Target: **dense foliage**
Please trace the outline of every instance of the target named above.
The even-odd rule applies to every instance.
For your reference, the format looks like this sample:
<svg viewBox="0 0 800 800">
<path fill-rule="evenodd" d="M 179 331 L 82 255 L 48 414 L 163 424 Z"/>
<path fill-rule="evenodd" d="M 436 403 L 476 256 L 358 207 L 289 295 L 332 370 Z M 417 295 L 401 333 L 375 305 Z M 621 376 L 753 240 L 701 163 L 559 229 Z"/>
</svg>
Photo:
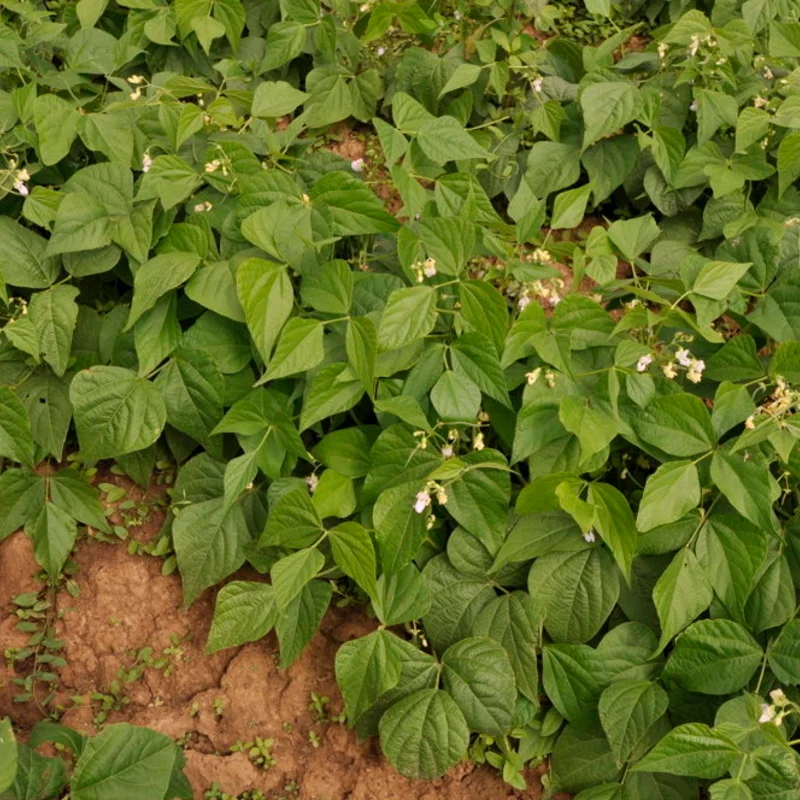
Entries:
<svg viewBox="0 0 800 800">
<path fill-rule="evenodd" d="M 794 798 L 800 789 L 800 765 L 791 740 L 800 710 L 799 518 L 800 288 L 800 4 L 795 0 L 546 3 L 542 0 L 354 2 L 337 0 L 85 0 L 49 4 L 6 1 L 0 39 L 3 170 L 0 230 L 0 456 L 0 538 L 24 526 L 50 582 L 60 581 L 82 524 L 111 533 L 85 468 L 108 458 L 144 486 L 158 462 L 178 468 L 168 520 L 153 550 L 181 574 L 186 605 L 248 563 L 270 580 L 227 582 L 218 594 L 209 652 L 259 639 L 275 628 L 286 667 L 304 650 L 331 603 L 364 602 L 378 629 L 341 647 L 335 663 L 349 722 L 361 736 L 378 735 L 385 755 L 403 775 L 432 779 L 465 757 L 490 763 L 519 788 L 524 766 L 550 756 L 549 786 L 589 799 L 692 798 Z M 180 796 L 177 749 L 157 734 L 114 725 L 91 740 L 74 739 L 73 798 L 99 798 L 97 756 L 129 736 L 127 753 L 143 783 L 135 797 Z M 10 795 L 24 798 L 42 757 L 19 744 L 20 769 Z M 342 120 L 365 144 L 364 156 L 351 161 L 334 154 Z M 47 763 L 52 783 L 36 797 L 58 796 L 67 772 Z M 400 208 L 391 214 L 376 192 Z"/>
</svg>

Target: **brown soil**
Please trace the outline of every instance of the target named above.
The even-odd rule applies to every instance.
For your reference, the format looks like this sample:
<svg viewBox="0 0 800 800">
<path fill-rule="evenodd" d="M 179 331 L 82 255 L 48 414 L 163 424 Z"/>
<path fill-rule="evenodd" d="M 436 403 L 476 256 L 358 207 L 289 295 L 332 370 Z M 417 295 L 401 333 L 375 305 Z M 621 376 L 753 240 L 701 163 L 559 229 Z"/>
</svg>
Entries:
<svg viewBox="0 0 800 800">
<path fill-rule="evenodd" d="M 98 707 L 90 705 L 89 693 L 106 691 L 122 667 L 131 667 L 138 649 L 151 646 L 156 656 L 171 645 L 171 634 L 180 638 L 180 651 L 169 674 L 149 668 L 140 679 L 124 687 L 125 704 L 108 715 L 107 723 L 125 721 L 155 729 L 184 742 L 188 776 L 198 800 L 213 782 L 232 796 L 250 789 L 261 789 L 270 800 L 286 794 L 284 787 L 294 780 L 299 800 L 495 800 L 542 797 L 537 771 L 529 771 L 529 789 L 522 793 L 509 788 L 492 770 L 463 763 L 435 782 L 416 782 L 401 778 L 381 756 L 376 741 L 360 742 L 343 724 L 319 721 L 309 706 L 311 692 L 331 698 L 329 714 L 338 714 L 343 706 L 333 675 L 334 656 L 340 644 L 368 632 L 375 625 L 358 609 L 331 610 L 303 656 L 286 672 L 277 668 L 277 642 L 272 634 L 262 641 L 206 656 L 203 651 L 213 611 L 213 591 L 208 591 L 187 610 L 183 609 L 179 576 L 161 576 L 162 561 L 147 555 L 130 555 L 124 543 L 105 543 L 85 536 L 76 548 L 78 598 L 62 591 L 57 597 L 57 636 L 65 642 L 64 655 L 69 665 L 61 671 L 61 692 L 56 701 L 64 705 L 63 723 L 91 734 L 94 730 L 93 719 Z M 0 544 L 0 640 L 2 648 L 23 647 L 28 636 L 17 630 L 10 598 L 39 588 L 30 540 L 19 532 Z M 13 671 L 4 660 L 0 661 L 0 717 L 9 714 L 22 738 L 42 715 L 32 703 L 14 703 Z M 277 763 L 268 770 L 257 769 L 244 753 L 229 751 L 236 742 L 251 740 L 256 736 L 275 740 L 272 752 Z M 147 523 L 131 532 L 140 540 L 150 539 L 161 525 L 161 512 L 156 508 Z M 70 698 L 84 696 L 85 704 L 75 706 Z M 123 478 L 114 481 L 130 486 Z"/>
</svg>

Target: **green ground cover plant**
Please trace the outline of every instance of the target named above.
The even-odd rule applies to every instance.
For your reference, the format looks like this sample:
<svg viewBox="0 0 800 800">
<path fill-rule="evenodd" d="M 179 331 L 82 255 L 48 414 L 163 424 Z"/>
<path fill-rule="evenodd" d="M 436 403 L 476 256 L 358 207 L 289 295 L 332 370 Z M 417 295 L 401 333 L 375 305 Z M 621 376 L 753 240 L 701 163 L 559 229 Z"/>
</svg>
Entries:
<svg viewBox="0 0 800 800">
<path fill-rule="evenodd" d="M 549 759 L 549 786 L 586 800 L 795 798 L 800 790 L 796 732 L 800 703 L 800 520 L 798 516 L 800 363 L 800 6 L 796 0 L 547 3 L 540 0 L 353 2 L 346 0 L 92 0 L 46 4 L 6 0 L 0 30 L 0 186 L 0 539 L 24 526 L 50 583 L 58 585 L 82 525 L 111 535 L 98 494 L 82 469 L 108 459 L 144 486 L 158 461 L 176 470 L 169 515 L 156 549 L 180 571 L 186 605 L 220 582 L 209 652 L 277 634 L 284 667 L 304 650 L 331 604 L 360 603 L 377 620 L 374 633 L 342 645 L 335 662 L 348 722 L 360 736 L 378 736 L 387 759 L 406 777 L 435 778 L 466 757 L 491 764 L 520 789 L 525 765 Z M 126 797 L 183 797 L 179 751 L 163 735 L 111 725 L 92 740 L 46 727 L 73 751 L 72 798 L 120 797 L 108 754 L 123 746 L 137 777 Z M 14 798 L 60 796 L 67 766 L 14 743 L 8 723 L 0 732 L 0 786 Z M 365 157 L 349 161 L 329 151 L 342 122 L 366 141 Z M 265 579 L 224 581 L 247 563 Z M 376 192 L 397 201 L 392 214 Z"/>
</svg>

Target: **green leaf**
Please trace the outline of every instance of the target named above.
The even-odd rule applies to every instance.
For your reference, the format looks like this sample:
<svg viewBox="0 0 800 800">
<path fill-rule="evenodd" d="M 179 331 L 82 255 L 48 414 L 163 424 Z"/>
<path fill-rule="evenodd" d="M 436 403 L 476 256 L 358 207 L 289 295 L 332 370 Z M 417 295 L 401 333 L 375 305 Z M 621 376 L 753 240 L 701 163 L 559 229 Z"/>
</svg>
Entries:
<svg viewBox="0 0 800 800">
<path fill-rule="evenodd" d="M 377 701 L 379 697 L 397 685 L 401 672 L 401 658 L 394 644 L 395 636 L 384 630 L 377 630 L 366 636 L 344 643 L 337 652 L 335 663 L 336 679 L 342 692 L 348 719 L 352 727 L 361 714 Z"/>
<path fill-rule="evenodd" d="M 380 495 L 373 509 L 373 519 L 383 572 L 390 574 L 404 566 L 416 557 L 426 535 L 426 514 L 416 512 L 414 505 L 419 486 L 415 483 L 408 482 L 385 490 Z"/>
<path fill-rule="evenodd" d="M 74 545 L 77 534 L 77 525 L 73 516 L 53 503 L 49 502 L 44 504 L 37 518 L 29 527 L 29 533 L 33 539 L 35 556 L 37 561 L 53 581 L 57 578 L 67 559 Z"/>
<path fill-rule="evenodd" d="M 347 366 L 340 363 L 334 363 L 322 368 L 307 386 L 300 418 L 300 432 L 305 430 L 321 420 L 340 412 L 348 410 L 356 404 L 363 394 L 363 390 L 359 381 L 339 380 Z"/>
<path fill-rule="evenodd" d="M 350 577 L 372 598 L 377 597 L 377 586 L 375 577 L 376 565 L 375 551 L 370 537 L 365 528 L 355 522 L 345 522 L 330 530 L 329 536 L 334 560 L 337 565 L 344 573 Z"/>
<path fill-rule="evenodd" d="M 695 622 L 678 638 L 666 666 L 664 676 L 689 691 L 713 695 L 727 695 L 741 690 L 754 674 L 762 659 L 762 649 L 740 624 L 720 618 Z"/>
<path fill-rule="evenodd" d="M 431 606 L 431 597 L 429 588 L 415 564 L 411 563 L 390 574 L 384 572 L 377 581 L 373 604 L 376 614 L 384 625 L 391 626 L 419 619 L 427 614 Z"/>
<path fill-rule="evenodd" d="M 312 502 L 321 518 L 331 517 L 344 518 L 353 513 L 357 503 L 352 479 L 331 469 L 327 469 L 323 473 L 314 492 Z"/>
<path fill-rule="evenodd" d="M 586 642 L 594 636 L 608 617 L 617 601 L 619 593 L 619 579 L 610 557 L 603 548 L 594 547 L 575 552 L 557 552 L 542 556 L 535 561 L 529 573 L 528 586 L 537 613 L 543 617 L 545 629 L 555 642 Z"/>
<path fill-rule="evenodd" d="M 180 352 L 171 359 L 157 377 L 155 385 L 163 398 L 166 409 L 168 422 L 177 429 L 203 443 L 207 443 L 212 431 L 223 416 L 223 387 L 222 378 L 212 361 L 196 351 Z"/>
<path fill-rule="evenodd" d="M 592 457 L 606 449 L 619 431 L 618 423 L 611 415 L 591 405 L 589 399 L 568 395 L 561 399 L 559 406 L 559 419 L 566 430 L 578 437 L 581 447 L 581 465 L 589 462 Z"/>
<path fill-rule="evenodd" d="M 172 353 L 180 343 L 183 334 L 177 316 L 177 294 L 171 293 L 158 300 L 153 308 L 143 314 L 134 327 L 134 342 L 139 365 L 138 373 L 140 377 L 148 375 Z"/>
<path fill-rule="evenodd" d="M 395 232 L 400 225 L 385 209 L 378 199 L 362 181 L 342 171 L 328 173 L 318 180 L 310 190 L 310 196 L 313 203 L 322 203 L 332 214 L 334 234 L 344 236 Z"/>
<path fill-rule="evenodd" d="M 551 222 L 551 229 L 568 229 L 577 227 L 583 220 L 588 200 L 592 190 L 592 183 L 562 192 L 556 196 L 554 203 Z"/>
<path fill-rule="evenodd" d="M 475 140 L 453 116 L 443 116 L 428 120 L 422 123 L 417 133 L 416 140 L 425 155 L 436 164 L 443 165 L 448 162 L 472 159 L 486 159 L 490 154 L 482 147 Z"/>
<path fill-rule="evenodd" d="M 456 702 L 470 729 L 489 735 L 503 736 L 511 725 L 517 693 L 512 669 L 507 653 L 501 645 L 492 639 L 484 637 L 469 637 L 451 646 L 442 656 L 442 675 L 444 687 Z"/>
<path fill-rule="evenodd" d="M 287 492 L 271 505 L 264 536 L 267 544 L 271 546 L 290 547 L 294 549 L 311 545 L 318 540 L 323 530 L 322 522 L 306 489 L 303 487 Z"/>
<path fill-rule="evenodd" d="M 498 597 L 486 606 L 475 619 L 473 631 L 476 636 L 492 638 L 503 646 L 509 658 L 519 692 L 537 706 L 539 702 L 537 647 L 539 640 L 539 621 L 529 595 L 523 592 L 515 592 Z"/>
<path fill-rule="evenodd" d="M 659 236 L 661 232 L 652 215 L 648 214 L 628 220 L 615 220 L 609 227 L 607 232 L 609 238 L 622 255 L 630 262 L 634 262 L 637 257 L 643 253 L 648 251 Z"/>
<path fill-rule="evenodd" d="M 324 359 L 324 327 L 321 321 L 301 318 L 291 318 L 287 322 L 282 331 L 274 353 L 268 364 L 267 371 L 257 384 L 313 369 Z"/>
<path fill-rule="evenodd" d="M 200 258 L 196 254 L 177 252 L 171 252 L 158 255 L 148 260 L 138 268 L 134 277 L 134 293 L 130 312 L 125 330 L 130 330 L 143 313 L 152 308 L 161 296 L 183 284 L 192 276 L 200 262 Z"/>
<path fill-rule="evenodd" d="M 498 354 L 502 353 L 508 325 L 508 309 L 506 301 L 502 294 L 489 282 L 480 280 L 461 281 L 458 289 L 461 306 L 461 316 L 466 324 L 467 329 L 476 331 L 492 341 Z"/>
<path fill-rule="evenodd" d="M 17 745 L 12 728 L 10 719 L 6 717 L 0 720 L 0 791 L 4 791 L 8 789 L 14 781 L 14 777 L 17 771 Z"/>
<path fill-rule="evenodd" d="M 289 606 L 300 594 L 302 590 L 317 574 L 324 564 L 324 556 L 315 548 L 305 548 L 281 559 L 274 564 L 270 572 L 275 600 L 279 612 L 285 613 Z"/>
<path fill-rule="evenodd" d="M 41 756 L 29 747 L 19 742 L 17 746 L 17 771 L 11 789 L 7 796 L 29 800 L 46 800 L 59 796 L 67 782 L 66 766 L 64 761 L 60 758 L 52 758 Z"/>
<path fill-rule="evenodd" d="M 372 395 L 373 391 L 375 367 L 378 347 L 378 333 L 374 322 L 368 317 L 352 317 L 349 321 L 347 327 L 345 341 L 348 360 L 358 376 L 362 386 L 367 393 Z"/>
<path fill-rule="evenodd" d="M 28 413 L 22 403 L 12 391 L 4 386 L 0 386 L 0 455 L 31 467 L 34 467 L 34 445 Z"/>
<path fill-rule="evenodd" d="M 708 607 L 713 597 L 713 592 L 705 574 L 692 551 L 685 547 L 677 553 L 670 564 L 660 577 L 653 590 L 653 597 L 662 631 L 659 646 L 659 651 L 663 649 L 671 639 L 688 625 Z"/>
<path fill-rule="evenodd" d="M 446 692 L 435 689 L 421 689 L 404 698 L 390 708 L 382 717 L 379 724 L 381 749 L 389 761 L 402 776 L 414 779 L 431 779 L 441 777 L 446 771 L 464 758 L 469 742 L 469 729 L 462 713 L 453 698 Z"/>
<path fill-rule="evenodd" d="M 419 403 L 414 397 L 407 395 L 400 395 L 382 400 L 376 400 L 374 406 L 376 413 L 389 414 L 397 417 L 417 430 L 432 430 L 424 413 Z"/>
<path fill-rule="evenodd" d="M 580 104 L 583 115 L 585 128 L 583 138 L 584 149 L 635 119 L 641 108 L 641 98 L 634 84 L 627 82 L 599 82 L 588 85 L 580 95 Z"/>
<path fill-rule="evenodd" d="M 429 334 L 437 321 L 436 296 L 433 288 L 426 286 L 418 286 L 409 288 L 397 289 L 390 294 L 383 311 L 378 329 L 378 344 L 383 350 L 397 349 Z"/>
<path fill-rule="evenodd" d="M 459 274 L 472 254 L 475 242 L 475 226 L 471 221 L 456 217 L 436 217 L 431 219 L 421 220 L 418 225 L 419 236 L 429 257 L 434 258 L 436 271 L 450 276 Z"/>
<path fill-rule="evenodd" d="M 594 522 L 598 532 L 609 547 L 626 580 L 630 581 L 631 566 L 637 543 L 637 531 L 633 515 L 628 502 L 619 490 L 608 484 L 597 482 L 590 485 L 589 502 L 594 505 Z"/>
<path fill-rule="evenodd" d="M 187 608 L 205 589 L 221 581 L 241 566 L 245 561 L 244 546 L 250 539 L 242 506 L 236 504 L 226 509 L 221 497 L 201 502 L 195 502 L 181 509 L 173 524 L 173 536 L 176 556 L 183 583 L 184 604 Z"/>
<path fill-rule="evenodd" d="M 0 475 L 0 542 L 10 534 L 21 528 L 36 517 L 45 502 L 45 480 L 27 470 L 6 468 Z"/>
<path fill-rule="evenodd" d="M 739 755 L 739 750 L 735 743 L 721 732 L 699 723 L 691 723 L 678 726 L 665 735 L 644 758 L 632 767 L 633 772 L 659 772 L 703 778 L 717 778 L 725 774 Z"/>
<path fill-rule="evenodd" d="M 238 295 L 252 339 L 263 361 L 269 363 L 272 348 L 281 329 L 291 313 L 294 299 L 291 283 L 284 266 L 262 259 L 252 258 L 242 262 L 237 271 L 236 282 Z"/>
<path fill-rule="evenodd" d="M 693 292 L 715 300 L 724 300 L 730 293 L 739 281 L 748 271 L 753 263 L 736 263 L 720 261 L 711 261 L 704 264 L 695 278 L 692 288 Z"/>
<path fill-rule="evenodd" d="M 57 376 L 63 376 L 68 366 L 74 331 L 78 315 L 78 306 L 75 301 L 79 293 L 78 289 L 72 286 L 60 285 L 35 294 L 31 301 L 29 311 L 31 320 L 38 333 L 39 343 L 42 357 L 50 365 Z"/>
<path fill-rule="evenodd" d="M 577 791 L 615 780 L 620 773 L 606 737 L 600 728 L 583 729 L 575 725 L 568 725 L 559 737 L 552 752 L 552 788 L 556 791 L 568 790 Z"/>
<path fill-rule="evenodd" d="M 632 426 L 637 436 L 646 443 L 656 447 L 671 455 L 681 457 L 693 456 L 710 450 L 715 441 L 715 437 L 709 412 L 700 399 L 686 393 L 657 397 L 652 401 L 632 419 Z"/>
<path fill-rule="evenodd" d="M 97 490 L 85 481 L 79 472 L 71 469 L 62 469 L 48 479 L 48 485 L 52 501 L 59 508 L 80 522 L 107 533 L 112 532 L 106 520 L 103 508 Z"/>
<path fill-rule="evenodd" d="M 439 93 L 438 97 L 440 98 L 449 93 L 473 85 L 478 79 L 482 71 L 482 67 L 478 65 L 467 63 L 460 63 Z"/>
<path fill-rule="evenodd" d="M 780 681 L 790 685 L 800 685 L 800 620 L 794 619 L 785 625 L 779 635 L 768 650 L 768 659 L 770 667 Z"/>
<path fill-rule="evenodd" d="M 211 653 L 230 647 L 234 647 L 263 638 L 274 626 L 277 619 L 277 609 L 275 605 L 272 586 L 266 583 L 242 581 L 232 581 L 224 586 L 218 593 L 213 618 L 206 645 L 206 652 Z"/>
<path fill-rule="evenodd" d="M 481 403 L 481 395 L 480 390 L 468 377 L 450 370 L 445 370 L 431 391 L 431 402 L 443 421 L 458 422 L 471 422 L 476 419 Z"/>
<path fill-rule="evenodd" d="M 76 764 L 71 780 L 71 791 L 75 800 L 113 800 L 122 796 L 135 800 L 149 800 L 166 795 L 178 749 L 174 742 L 167 736 L 149 729 L 121 723 L 106 727 L 101 733 L 87 741 L 85 749 Z"/>
<path fill-rule="evenodd" d="M 253 97 L 251 112 L 254 117 L 281 117 L 294 112 L 297 107 L 303 104 L 308 97 L 307 93 L 296 89 L 290 84 L 283 81 L 265 81 L 258 85 Z"/>
<path fill-rule="evenodd" d="M 340 259 L 336 259 L 323 264 L 304 267 L 301 286 L 301 296 L 304 304 L 312 306 L 315 310 L 330 314 L 343 315 L 349 312 L 352 299 L 354 282 L 353 275 L 347 262 Z"/>
<path fill-rule="evenodd" d="M 730 503 L 745 517 L 763 530 L 773 529 L 772 516 L 771 483 L 769 473 L 757 464 L 746 459 L 744 454 L 732 453 L 717 449 L 712 458 L 711 465 L 711 479 Z"/>
<path fill-rule="evenodd" d="M 454 371 L 464 375 L 472 381 L 483 393 L 507 407 L 511 406 L 504 373 L 492 343 L 485 335 L 477 332 L 470 332 L 462 335 L 452 343 L 450 351 Z"/>
<path fill-rule="evenodd" d="M 800 132 L 794 132 L 789 134 L 782 139 L 778 149 L 777 164 L 778 174 L 779 196 L 783 195 L 788 188 L 800 177 Z"/>
<path fill-rule="evenodd" d="M 659 719 L 664 715 L 669 704 L 668 696 L 665 690 L 655 683 L 634 680 L 617 682 L 606 688 L 600 696 L 599 709 L 601 723 L 617 760 L 620 765 L 629 760 L 636 749 Z"/>
<path fill-rule="evenodd" d="M 676 461 L 662 464 L 647 480 L 636 518 L 636 527 L 642 532 L 648 531 L 658 526 L 676 521 L 700 504 L 700 485 L 695 463 L 688 461 Z"/>
<path fill-rule="evenodd" d="M 60 161 L 68 154 L 73 141 L 77 134 L 80 115 L 71 103 L 53 94 L 42 94 L 35 99 L 33 106 L 34 123 L 39 140 L 39 151 L 42 161 L 46 165 L 53 165 Z"/>
<path fill-rule="evenodd" d="M 279 641 L 281 657 L 278 665 L 282 668 L 287 668 L 299 657 L 316 631 L 329 605 L 332 593 L 331 583 L 319 581 L 311 581 L 302 590 L 300 594 L 278 618 L 276 629 Z"/>
<path fill-rule="evenodd" d="M 3 215 L 0 219 L 0 274 L 5 282 L 13 286 L 37 289 L 48 288 L 56 279 L 60 271 L 58 258 L 46 255 L 48 241 L 9 217 Z"/>
</svg>

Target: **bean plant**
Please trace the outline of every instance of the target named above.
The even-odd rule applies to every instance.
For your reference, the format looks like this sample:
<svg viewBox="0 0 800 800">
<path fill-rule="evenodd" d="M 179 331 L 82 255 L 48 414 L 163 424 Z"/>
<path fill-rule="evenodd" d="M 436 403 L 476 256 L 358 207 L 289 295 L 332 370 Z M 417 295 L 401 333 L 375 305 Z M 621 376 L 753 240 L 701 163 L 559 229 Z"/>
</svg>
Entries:
<svg viewBox="0 0 800 800">
<path fill-rule="evenodd" d="M 79 534 L 112 532 L 86 469 L 107 460 L 145 487 L 159 463 L 177 471 L 157 552 L 178 566 L 186 607 L 217 586 L 209 653 L 276 635 L 284 668 L 307 648 L 331 605 L 360 607 L 374 630 L 341 646 L 334 662 L 348 723 L 360 737 L 377 736 L 386 759 L 407 778 L 435 779 L 465 758 L 490 765 L 521 790 L 526 767 L 547 761 L 546 786 L 584 800 L 796 798 L 800 792 L 797 727 L 800 710 L 800 493 L 800 68 L 800 3 L 795 0 L 587 0 L 584 4 L 541 0 L 85 0 L 47 3 L 6 0 L 0 20 L 0 538 L 24 527 L 50 584 L 58 585 Z M 75 756 L 70 785 L 73 799 L 187 797 L 180 751 L 161 734 L 118 724 L 87 740 L 56 726 L 15 745 L 8 722 L 0 732 L 0 784 L 13 798 L 61 796 L 68 769 L 30 749 L 49 735 L 68 740 Z M 244 580 L 234 573 L 247 564 L 263 578 Z"/>
</svg>

